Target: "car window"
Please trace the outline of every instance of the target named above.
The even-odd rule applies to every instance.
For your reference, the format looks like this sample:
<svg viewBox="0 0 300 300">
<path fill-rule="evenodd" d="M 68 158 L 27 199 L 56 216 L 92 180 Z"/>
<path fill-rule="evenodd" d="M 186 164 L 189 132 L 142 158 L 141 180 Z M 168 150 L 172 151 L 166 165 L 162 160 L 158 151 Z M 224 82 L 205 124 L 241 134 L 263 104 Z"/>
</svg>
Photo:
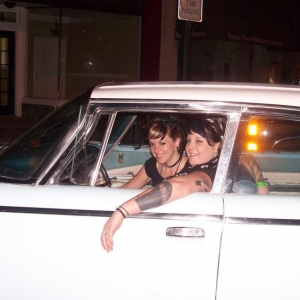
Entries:
<svg viewBox="0 0 300 300">
<path fill-rule="evenodd" d="M 300 142 L 300 125 L 299 121 L 292 120 L 279 118 L 274 118 L 252 117 L 248 125 L 246 137 L 244 146 L 244 150 L 255 151 L 261 151 L 272 150 L 279 151 L 298 152 L 300 148 L 299 146 Z"/>
<path fill-rule="evenodd" d="M 244 152 L 253 155 L 258 163 L 263 173 L 265 179 L 268 184 L 271 194 L 281 193 L 296 194 L 300 194 L 300 120 L 297 120 L 289 118 L 272 118 L 254 117 L 249 120 L 246 136 L 243 146 L 244 148 Z"/>
<path fill-rule="evenodd" d="M 151 157 L 145 126 L 149 118 L 159 116 L 159 113 L 143 112 L 126 113 L 116 113 L 116 117 L 104 152 L 103 161 L 95 182 L 95 186 L 103 186 L 120 187 L 131 179 L 140 169 L 147 159 Z M 105 132 L 110 123 L 109 120 L 111 114 L 105 113 L 101 113 L 97 124 L 90 138 L 81 145 L 80 151 L 74 147 L 74 155 L 71 161 L 64 171 L 59 180 L 60 184 L 90 185 L 92 175 L 104 142 Z M 185 124 L 191 118 L 191 114 L 178 114 Z M 218 115 L 212 115 L 212 117 L 218 117 L 225 125 L 227 121 L 227 117 Z M 194 114 L 193 117 L 208 118 L 207 112 L 205 115 L 199 114 Z"/>
</svg>

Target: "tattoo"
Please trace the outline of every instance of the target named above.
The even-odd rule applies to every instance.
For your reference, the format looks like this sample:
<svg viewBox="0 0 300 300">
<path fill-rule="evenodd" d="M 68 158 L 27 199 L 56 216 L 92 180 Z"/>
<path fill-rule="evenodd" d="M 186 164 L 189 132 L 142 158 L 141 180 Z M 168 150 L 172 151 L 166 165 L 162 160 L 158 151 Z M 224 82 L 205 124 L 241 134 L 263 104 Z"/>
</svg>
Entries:
<svg viewBox="0 0 300 300">
<path fill-rule="evenodd" d="M 172 191 L 172 186 L 170 182 L 166 181 L 165 181 L 147 190 L 149 191 L 143 194 L 144 195 L 139 195 L 135 197 L 135 200 L 139 207 L 141 211 L 160 206 L 161 205 L 165 204 L 167 200 L 171 197 Z"/>
<path fill-rule="evenodd" d="M 263 180 L 263 177 L 260 169 L 256 162 L 254 161 L 252 157 L 245 156 L 244 158 L 244 162 L 249 166 L 249 169 L 248 169 L 252 176 L 255 181 L 256 182 L 260 180 Z"/>
<path fill-rule="evenodd" d="M 201 187 L 201 190 L 199 191 L 203 191 L 207 192 L 209 191 L 208 187 L 208 183 L 204 181 L 197 180 L 196 179 L 195 184 Z"/>
</svg>

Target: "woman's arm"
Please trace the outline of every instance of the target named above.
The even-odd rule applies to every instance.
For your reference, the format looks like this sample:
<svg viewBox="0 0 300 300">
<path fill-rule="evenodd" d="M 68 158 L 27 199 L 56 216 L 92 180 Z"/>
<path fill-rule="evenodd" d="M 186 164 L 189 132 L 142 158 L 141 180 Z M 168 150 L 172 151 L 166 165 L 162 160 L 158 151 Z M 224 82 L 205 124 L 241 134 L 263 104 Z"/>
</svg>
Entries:
<svg viewBox="0 0 300 300">
<path fill-rule="evenodd" d="M 108 252 L 113 251 L 113 236 L 115 233 L 121 226 L 124 219 L 127 215 L 131 215 L 139 213 L 144 210 L 145 210 L 163 205 L 188 195 L 195 192 L 207 192 L 211 190 L 212 186 L 212 182 L 210 178 L 206 173 L 197 171 L 190 174 L 176 177 L 170 179 L 150 188 L 122 204 L 111 216 L 104 226 L 101 238 L 101 242 L 104 249 Z"/>
<path fill-rule="evenodd" d="M 137 189 L 139 189 L 145 186 L 150 180 L 150 179 L 147 175 L 145 170 L 145 166 L 142 166 L 142 167 L 136 175 L 129 181 L 120 188 Z"/>
<path fill-rule="evenodd" d="M 247 168 L 248 171 L 250 172 L 254 179 L 256 184 L 257 184 L 257 194 L 269 194 L 269 191 L 267 186 L 261 186 L 258 184 L 257 183 L 261 182 L 265 183 L 264 178 L 260 168 L 255 159 L 252 155 L 248 154 L 242 154 L 240 158 L 240 162 L 239 163 Z"/>
</svg>

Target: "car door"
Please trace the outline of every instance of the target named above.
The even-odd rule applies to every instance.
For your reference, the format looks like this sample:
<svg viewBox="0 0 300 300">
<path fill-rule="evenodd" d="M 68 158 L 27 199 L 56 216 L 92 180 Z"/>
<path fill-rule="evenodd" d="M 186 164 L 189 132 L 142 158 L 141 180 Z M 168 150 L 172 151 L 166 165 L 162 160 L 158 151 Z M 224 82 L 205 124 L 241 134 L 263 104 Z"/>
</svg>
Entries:
<svg viewBox="0 0 300 300">
<path fill-rule="evenodd" d="M 7 185 L 1 186 L 2 196 L 0 210 L 0 226 L 6 230 L 0 230 L 0 270 L 1 274 L 0 289 L 4 299 L 163 299 L 215 299 L 220 245 L 223 225 L 223 201 L 220 193 L 196 193 L 167 205 L 134 215 L 124 220 L 122 228 L 114 236 L 114 249 L 110 254 L 103 250 L 100 241 L 103 226 L 117 206 L 143 191 L 93 186 L 84 186 L 89 180 L 83 182 L 83 186 L 66 184 L 65 179 L 61 185 L 37 186 Z M 99 136 L 99 154 L 93 156 L 101 159 L 105 152 L 101 145 L 109 144 L 109 132 L 115 132 L 110 120 L 114 119 L 105 112 L 100 119 L 108 120 L 108 128 L 100 127 Z M 67 173 L 74 179 L 76 172 L 67 168 Z M 78 166 L 75 160 L 70 159 L 71 168 Z M 84 180 L 90 172 L 83 172 L 84 176 L 77 177 Z M 78 146 L 74 146 L 72 152 L 76 154 Z M 75 140 L 81 143 L 81 137 Z M 89 166 L 87 162 L 82 165 Z M 101 165 L 97 160 L 96 165 Z"/>
<path fill-rule="evenodd" d="M 277 197 L 257 195 L 234 195 L 226 194 L 224 198 L 226 215 L 221 248 L 217 299 L 299 299 L 300 295 L 298 284 L 298 279 L 300 275 L 299 241 L 300 235 L 300 207 L 299 196 L 287 196 Z"/>
<path fill-rule="evenodd" d="M 299 255 L 300 247 L 299 241 L 300 235 L 300 186 L 299 182 L 300 150 L 297 146 L 274 151 L 258 144 L 258 149 L 262 148 L 266 150 L 252 152 L 253 156 L 257 159 L 266 180 L 269 184 L 270 195 L 251 195 L 228 193 L 224 194 L 224 228 L 222 238 L 219 271 L 218 278 L 217 299 L 300 299 L 300 292 L 298 286 L 298 281 L 300 274 L 300 259 Z M 300 120 L 297 112 L 281 112 L 281 118 L 278 112 L 274 117 L 271 112 L 260 110 L 260 123 L 266 122 L 277 127 L 278 123 L 296 127 L 300 130 Z M 245 138 L 245 128 L 239 128 L 239 142 Z M 258 115 L 252 114 L 243 118 L 250 122 Z M 269 121 L 273 116 L 273 122 Z"/>
<path fill-rule="evenodd" d="M 216 194 L 198 193 L 164 206 L 127 218 L 114 238 L 114 250 L 109 254 L 101 248 L 100 237 L 103 226 L 112 212 L 121 203 L 140 192 L 140 190 L 125 190 L 100 187 L 72 186 L 15 186 L 12 192 L 10 185 L 3 185 L 1 189 L 5 198 L 1 200 L 0 224 L 1 228 L 0 266 L 1 278 L 0 284 L 1 298 L 6 299 L 186 299 L 215 299 L 219 252 L 222 228 L 223 206 L 221 196 Z"/>
</svg>

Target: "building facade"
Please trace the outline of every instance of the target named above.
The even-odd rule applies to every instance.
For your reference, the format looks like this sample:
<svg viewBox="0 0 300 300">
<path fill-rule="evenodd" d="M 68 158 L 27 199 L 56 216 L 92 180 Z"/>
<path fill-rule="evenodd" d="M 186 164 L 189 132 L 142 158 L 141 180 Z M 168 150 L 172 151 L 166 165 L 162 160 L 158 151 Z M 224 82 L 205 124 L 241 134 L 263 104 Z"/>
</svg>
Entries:
<svg viewBox="0 0 300 300">
<path fill-rule="evenodd" d="M 0 8 L 1 84 L 0 114 L 13 114 L 21 116 L 39 117 L 50 112 L 55 107 L 88 88 L 105 82 L 122 81 L 159 80 L 159 72 L 161 5 L 161 0 L 147 1 L 129 0 L 125 6 L 119 1 L 73 1 L 70 7 L 70 1 L 42 1 L 21 2 L 1 1 Z M 38 116 L 35 111 L 29 112 L 35 106 L 40 106 Z M 154 8 L 156 13 L 154 19 L 151 12 Z"/>
<path fill-rule="evenodd" d="M 110 81 L 167 81 L 186 80 L 246 82 L 260 83 L 299 84 L 300 69 L 300 2 L 296 0 L 277 1 L 267 0 L 262 1 L 218 0 L 203 1 L 203 18 L 202 23 L 178 20 L 178 0 L 132 0 L 128 1 L 110 0 L 76 0 L 72 1 L 60 0 L 33 0 L 29 2 L 0 1 L 0 51 L 1 57 L 0 114 L 13 114 L 18 116 L 39 117 L 50 112 L 55 107 L 91 86 Z M 34 110 L 39 105 L 39 114 Z M 194 0 L 188 0 L 191 5 Z"/>
</svg>

